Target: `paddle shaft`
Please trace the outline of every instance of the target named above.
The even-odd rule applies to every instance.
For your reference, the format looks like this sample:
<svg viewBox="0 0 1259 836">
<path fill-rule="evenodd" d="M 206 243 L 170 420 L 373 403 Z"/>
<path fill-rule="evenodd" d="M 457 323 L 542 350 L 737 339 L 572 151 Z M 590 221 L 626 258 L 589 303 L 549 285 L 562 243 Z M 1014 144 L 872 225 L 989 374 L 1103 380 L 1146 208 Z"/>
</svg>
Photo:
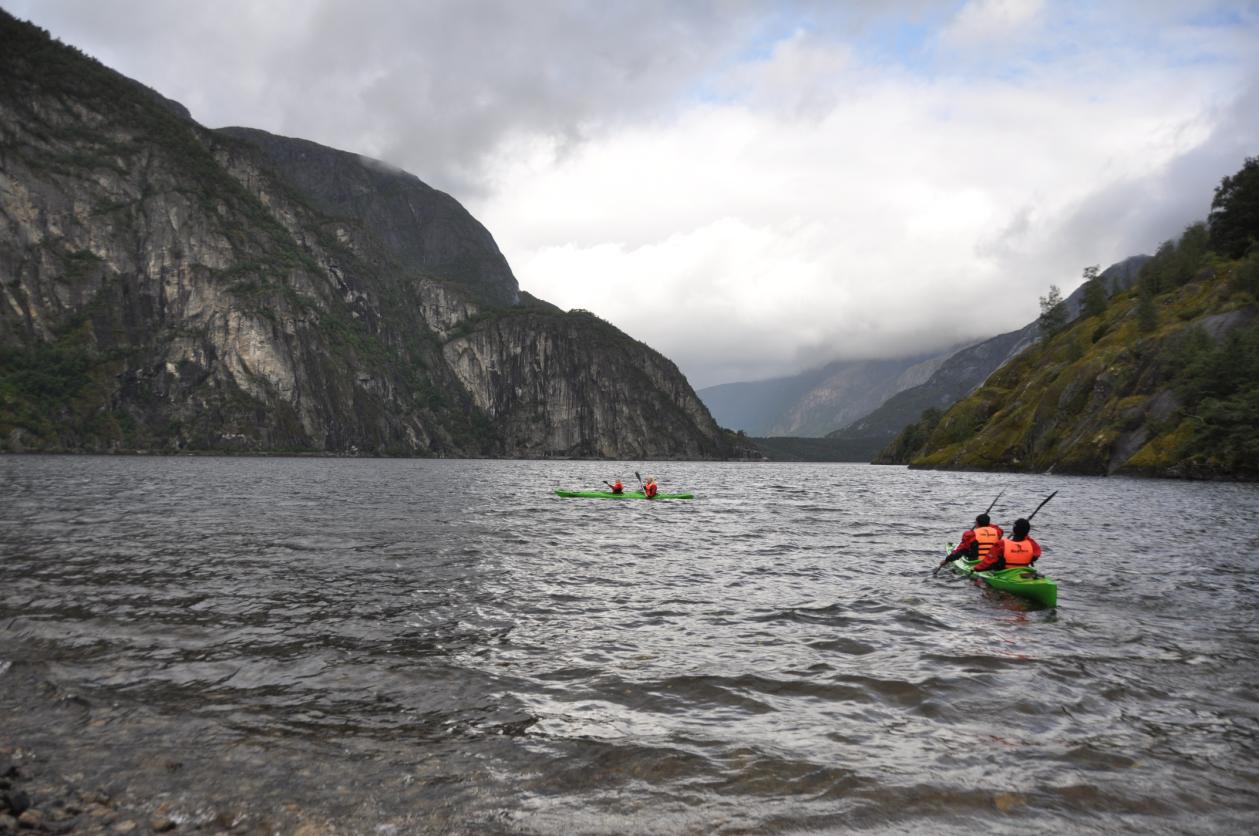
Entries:
<svg viewBox="0 0 1259 836">
<path fill-rule="evenodd" d="M 1054 491 L 1044 500 L 1037 507 L 1026 519 L 1027 519 L 1029 523 L 1039 510 L 1053 498 L 1059 491 Z"/>
<path fill-rule="evenodd" d="M 1036 513 L 1056 495 L 1059 491 L 1054 491 L 1040 503 L 1034 511 L 1026 518 L 1029 523 Z M 947 556 L 933 571 L 934 576 L 940 568 L 950 562 Z M 986 512 L 990 511 L 995 505 L 1004 491 L 1001 491 L 993 501 Z"/>
</svg>

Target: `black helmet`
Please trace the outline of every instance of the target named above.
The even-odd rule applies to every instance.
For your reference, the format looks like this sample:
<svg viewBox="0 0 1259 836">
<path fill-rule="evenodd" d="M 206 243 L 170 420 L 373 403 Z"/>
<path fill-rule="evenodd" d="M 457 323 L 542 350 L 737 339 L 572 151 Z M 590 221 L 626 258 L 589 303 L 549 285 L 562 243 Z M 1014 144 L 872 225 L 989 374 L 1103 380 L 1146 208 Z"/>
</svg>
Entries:
<svg viewBox="0 0 1259 836">
<path fill-rule="evenodd" d="M 990 524 L 990 516 L 986 513 L 982 513 L 976 517 L 976 526 L 986 526 Z"/>
<path fill-rule="evenodd" d="M 1017 537 L 1025 537 L 1030 531 L 1030 523 L 1027 519 L 1019 518 L 1013 523 L 1013 534 Z"/>
</svg>

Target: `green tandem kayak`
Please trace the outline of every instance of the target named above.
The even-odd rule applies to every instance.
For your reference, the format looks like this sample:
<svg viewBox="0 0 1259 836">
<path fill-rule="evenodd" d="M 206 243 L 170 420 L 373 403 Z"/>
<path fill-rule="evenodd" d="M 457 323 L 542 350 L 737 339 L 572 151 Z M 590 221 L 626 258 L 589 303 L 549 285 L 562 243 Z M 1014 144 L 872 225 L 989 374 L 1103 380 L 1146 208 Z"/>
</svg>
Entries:
<svg viewBox="0 0 1259 836">
<path fill-rule="evenodd" d="M 992 588 L 1034 601 L 1050 608 L 1056 607 L 1057 587 L 1054 581 L 1040 574 L 1030 567 L 1017 567 L 996 571 L 975 572 L 972 567 L 979 562 L 962 558 L 951 563 L 954 570 L 966 576 L 982 580 Z"/>
<path fill-rule="evenodd" d="M 628 491 L 618 494 L 607 491 L 591 491 L 555 490 L 556 494 L 561 497 L 572 498 L 635 499 L 647 499 L 643 491 Z M 689 500 L 694 498 L 692 493 L 658 493 L 653 500 Z"/>
</svg>

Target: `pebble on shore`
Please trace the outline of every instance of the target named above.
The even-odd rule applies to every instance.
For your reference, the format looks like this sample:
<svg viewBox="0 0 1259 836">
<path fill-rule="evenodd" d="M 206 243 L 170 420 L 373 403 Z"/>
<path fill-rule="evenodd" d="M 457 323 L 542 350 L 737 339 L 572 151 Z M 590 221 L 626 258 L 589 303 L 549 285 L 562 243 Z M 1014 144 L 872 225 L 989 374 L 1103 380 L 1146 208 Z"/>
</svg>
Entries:
<svg viewBox="0 0 1259 836">
<path fill-rule="evenodd" d="M 79 790 L 67 783 L 40 775 L 34 766 L 38 759 L 29 750 L 0 745 L 0 834 L 23 832 L 46 833 L 66 833 L 78 831 L 99 831 L 114 825 L 115 832 L 127 832 L 114 824 L 124 812 L 135 829 L 134 819 L 144 820 L 148 817 L 132 805 L 122 810 L 111 794 L 99 789 Z"/>
<path fill-rule="evenodd" d="M 326 836 L 338 830 L 331 822 L 309 815 L 295 805 L 288 805 L 274 817 L 256 817 L 239 808 L 197 807 L 197 812 L 181 814 L 169 800 L 135 798 L 121 785 L 102 788 L 79 788 L 74 785 L 82 775 L 59 776 L 32 751 L 0 742 L 0 835 L 82 833 L 122 834 L 169 833 L 185 830 L 219 834 L 268 834 L 280 832 L 301 836 Z"/>
</svg>

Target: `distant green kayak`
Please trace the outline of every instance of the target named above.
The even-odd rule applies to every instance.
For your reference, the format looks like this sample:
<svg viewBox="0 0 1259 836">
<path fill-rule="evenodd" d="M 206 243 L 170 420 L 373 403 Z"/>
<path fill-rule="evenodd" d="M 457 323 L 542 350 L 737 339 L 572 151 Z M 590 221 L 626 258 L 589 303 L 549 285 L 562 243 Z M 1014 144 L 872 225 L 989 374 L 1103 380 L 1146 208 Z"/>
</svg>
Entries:
<svg viewBox="0 0 1259 836">
<path fill-rule="evenodd" d="M 647 498 L 642 491 L 628 491 L 618 494 L 607 491 L 590 491 L 556 490 L 555 492 L 559 497 L 574 498 L 632 499 L 642 500 Z M 689 500 L 694 498 L 692 493 L 657 493 L 653 500 Z"/>
<path fill-rule="evenodd" d="M 1040 574 L 1030 567 L 1017 567 L 996 571 L 975 572 L 973 568 L 979 561 L 964 559 L 954 560 L 951 565 L 955 571 L 966 576 L 983 580 L 990 587 L 1034 601 L 1050 608 L 1056 607 L 1057 591 L 1056 582 Z"/>
</svg>

